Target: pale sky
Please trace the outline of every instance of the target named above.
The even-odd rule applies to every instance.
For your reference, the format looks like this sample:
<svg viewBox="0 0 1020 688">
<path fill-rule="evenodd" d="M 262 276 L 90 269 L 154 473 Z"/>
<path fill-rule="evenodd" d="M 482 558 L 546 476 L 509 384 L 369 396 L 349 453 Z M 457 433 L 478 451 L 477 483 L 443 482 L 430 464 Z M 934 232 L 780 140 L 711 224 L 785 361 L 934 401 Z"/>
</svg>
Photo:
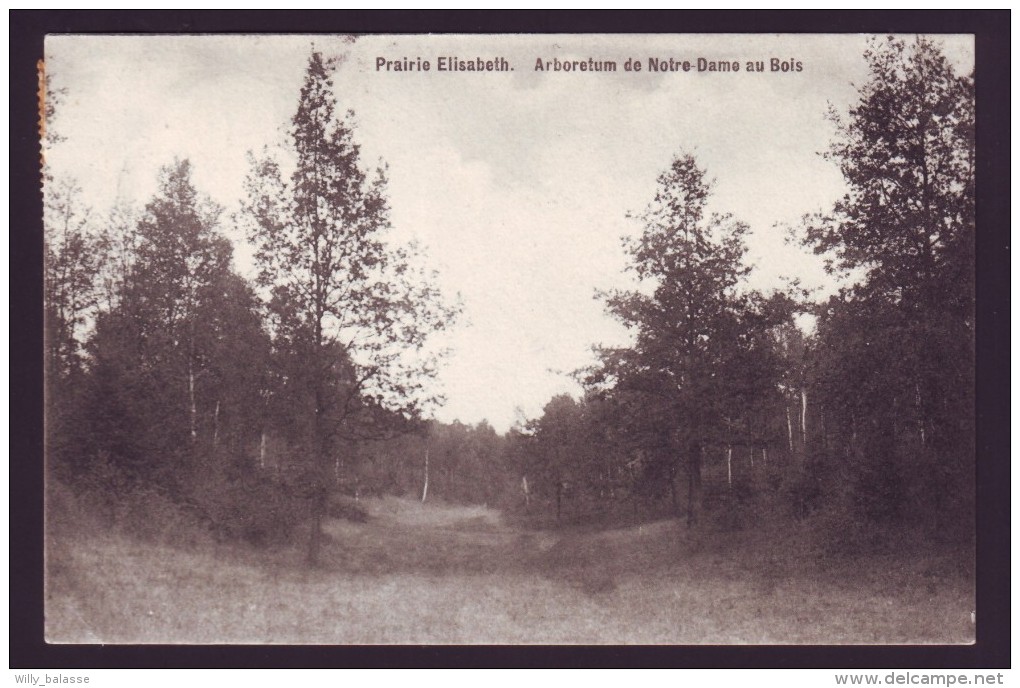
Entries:
<svg viewBox="0 0 1020 688">
<path fill-rule="evenodd" d="M 192 160 L 196 186 L 226 208 L 223 231 L 236 240 L 236 268 L 250 276 L 250 252 L 229 221 L 242 195 L 246 151 L 280 142 L 294 112 L 312 43 L 326 54 L 347 57 L 334 78 L 340 109 L 354 109 L 364 165 L 387 162 L 395 240 L 419 239 L 448 294 L 459 294 L 464 307 L 463 321 L 438 343 L 452 350 L 437 381 L 448 402 L 436 415 L 440 420 L 473 423 L 486 419 L 502 432 L 514 421 L 517 406 L 533 418 L 554 394 L 580 391 L 567 373 L 592 362 L 591 345 L 626 343 L 627 337 L 594 297 L 596 289 L 630 286 L 620 238 L 641 231 L 626 215 L 641 212 L 654 196 L 657 178 L 678 151 L 690 151 L 716 182 L 710 208 L 750 223 L 751 287 L 767 290 L 792 276 L 823 294 L 834 289 L 818 258 L 786 242 L 785 225 L 796 224 L 802 215 L 829 207 L 844 190 L 837 168 L 820 157 L 835 131 L 825 117 L 829 102 L 844 113 L 867 78 L 864 35 L 575 35 L 567 36 L 362 36 L 352 43 L 326 36 L 50 36 L 46 43 L 47 71 L 66 92 L 53 125 L 66 139 L 47 155 L 55 174 L 76 177 L 94 211 L 102 216 L 118 201 L 142 206 L 155 191 L 158 170 L 176 156 Z M 506 59 L 513 72 L 439 72 L 439 57 Z M 617 72 L 535 71 L 536 62 L 590 59 L 617 63 Z M 960 73 L 973 69 L 973 39 L 969 36 L 941 36 Z M 377 59 L 397 60 L 429 60 L 430 72 L 376 70 Z M 648 73 L 649 57 L 691 62 L 691 72 Z M 697 70 L 697 59 L 739 62 L 740 71 L 727 73 Z M 770 71 L 772 61 L 801 63 L 801 71 Z M 747 61 L 764 61 L 764 73 L 746 72 Z M 629 57 L 642 63 L 642 72 L 623 71 Z"/>
</svg>

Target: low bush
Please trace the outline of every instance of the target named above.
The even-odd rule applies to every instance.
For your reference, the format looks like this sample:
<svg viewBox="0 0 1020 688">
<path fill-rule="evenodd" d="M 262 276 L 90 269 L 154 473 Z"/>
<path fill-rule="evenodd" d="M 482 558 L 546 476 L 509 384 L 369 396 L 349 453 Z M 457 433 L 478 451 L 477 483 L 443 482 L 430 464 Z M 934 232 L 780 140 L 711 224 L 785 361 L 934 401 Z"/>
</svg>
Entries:
<svg viewBox="0 0 1020 688">
<path fill-rule="evenodd" d="M 296 529 L 306 520 L 309 514 L 308 500 L 286 485 L 260 476 L 224 475 L 207 481 L 196 489 L 192 502 L 218 540 L 241 540 L 256 546 L 271 546 L 286 543 L 291 539 Z"/>
<path fill-rule="evenodd" d="M 368 512 L 364 507 L 348 498 L 337 495 L 332 495 L 327 503 L 327 515 L 332 518 L 341 519 L 359 523 L 364 523 L 368 521 Z"/>
<path fill-rule="evenodd" d="M 192 546 L 205 540 L 242 541 L 259 547 L 286 543 L 309 515 L 308 500 L 299 489 L 243 468 L 243 462 L 219 455 L 209 457 L 201 474 L 190 486 L 182 485 L 174 489 L 135 480 L 100 454 L 90 464 L 89 469 L 68 480 L 50 476 L 47 486 L 47 527 L 50 534 L 75 533 L 87 529 L 94 532 L 106 530 L 120 532 L 145 542 Z"/>
</svg>

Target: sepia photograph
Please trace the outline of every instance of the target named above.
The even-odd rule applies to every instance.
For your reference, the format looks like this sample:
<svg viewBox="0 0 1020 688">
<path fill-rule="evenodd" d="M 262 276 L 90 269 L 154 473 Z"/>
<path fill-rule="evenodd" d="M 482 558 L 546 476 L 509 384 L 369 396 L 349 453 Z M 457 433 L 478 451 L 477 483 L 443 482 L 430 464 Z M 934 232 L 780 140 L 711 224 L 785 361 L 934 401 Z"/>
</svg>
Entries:
<svg viewBox="0 0 1020 688">
<path fill-rule="evenodd" d="M 53 34 L 47 35 L 38 73 L 44 242 L 44 634 L 54 645 L 520 645 L 751 646 L 970 645 L 977 639 L 975 40 L 974 34 Z"/>
</svg>

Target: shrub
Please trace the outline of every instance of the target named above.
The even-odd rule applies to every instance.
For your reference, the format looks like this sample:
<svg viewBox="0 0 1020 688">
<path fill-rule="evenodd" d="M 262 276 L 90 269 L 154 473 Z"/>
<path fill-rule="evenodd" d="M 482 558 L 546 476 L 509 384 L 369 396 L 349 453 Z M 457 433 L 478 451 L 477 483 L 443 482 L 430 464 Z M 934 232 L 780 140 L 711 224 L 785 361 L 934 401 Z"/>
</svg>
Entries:
<svg viewBox="0 0 1020 688">
<path fill-rule="evenodd" d="M 810 459 L 791 468 L 779 486 L 779 491 L 784 497 L 794 518 L 802 521 L 820 509 L 831 496 L 830 464 L 824 458 L 818 459 Z"/>
<path fill-rule="evenodd" d="M 359 523 L 364 523 L 368 521 L 368 512 L 359 504 L 337 494 L 332 494 L 327 505 L 327 515 L 332 518 L 341 519 Z"/>
<path fill-rule="evenodd" d="M 144 541 L 163 544 L 192 546 L 208 538 L 210 534 L 206 520 L 202 514 L 187 504 L 182 504 L 156 488 L 136 486 L 135 489 L 118 496 L 114 504 L 114 521 L 118 528 L 126 533 Z"/>
<path fill-rule="evenodd" d="M 296 529 L 307 517 L 309 510 L 307 499 L 298 495 L 286 485 L 255 475 L 246 476 L 234 474 L 217 476 L 204 482 L 195 492 L 193 503 L 206 520 L 211 531 L 221 540 L 241 540 L 257 546 L 277 545 L 288 541 Z"/>
<path fill-rule="evenodd" d="M 748 481 L 738 481 L 724 493 L 720 494 L 723 498 L 709 511 L 709 517 L 713 523 L 723 531 L 733 532 L 743 530 L 756 524 L 759 519 L 759 504 L 760 496 Z"/>
</svg>

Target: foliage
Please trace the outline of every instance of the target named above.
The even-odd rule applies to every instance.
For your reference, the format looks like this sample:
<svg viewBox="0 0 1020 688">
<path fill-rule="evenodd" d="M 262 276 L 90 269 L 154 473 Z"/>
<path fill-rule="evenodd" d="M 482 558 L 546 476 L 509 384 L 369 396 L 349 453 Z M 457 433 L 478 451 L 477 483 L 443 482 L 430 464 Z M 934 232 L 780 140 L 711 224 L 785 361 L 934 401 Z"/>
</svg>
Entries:
<svg viewBox="0 0 1020 688">
<path fill-rule="evenodd" d="M 355 484 L 347 492 L 364 496 L 390 494 L 421 500 L 424 492 L 425 458 L 428 454 L 428 490 L 425 500 L 464 504 L 504 505 L 513 502 L 519 492 L 520 475 L 515 468 L 510 438 L 499 435 L 485 420 L 473 426 L 455 422 L 447 424 L 432 421 L 423 425 L 420 431 L 389 439 L 360 443 L 360 459 L 352 472 Z"/>
<path fill-rule="evenodd" d="M 835 269 L 866 269 L 865 282 L 871 290 L 911 304 L 937 298 L 966 312 L 972 307 L 973 293 L 967 277 L 973 262 L 974 188 L 974 78 L 957 76 L 946 58 L 931 40 L 918 37 L 912 45 L 893 37 L 875 42 L 865 54 L 872 79 L 860 89 L 860 102 L 851 108 L 847 120 L 830 112 L 839 132 L 826 157 L 839 165 L 850 191 L 835 205 L 831 214 L 815 218 L 806 227 L 806 239 L 818 252 L 831 255 L 830 263 Z"/>
<path fill-rule="evenodd" d="M 91 230 L 90 213 L 81 200 L 81 188 L 71 179 L 49 179 L 46 188 L 44 208 L 45 250 L 45 328 L 48 372 L 56 381 L 81 371 L 83 364 L 83 344 L 89 321 L 94 316 L 97 303 L 95 278 L 99 269 L 96 240 Z"/>
<path fill-rule="evenodd" d="M 527 522 L 590 525 L 600 515 L 627 512 L 634 521 L 681 510 L 680 474 L 686 473 L 688 523 L 697 522 L 704 491 L 711 520 L 731 537 L 779 510 L 819 532 L 832 552 L 880 548 L 886 532 L 920 523 L 930 533 L 971 530 L 974 495 L 974 76 L 958 76 L 934 41 L 876 40 L 865 54 L 871 75 L 848 114 L 830 112 L 837 134 L 825 156 L 841 169 L 848 191 L 830 211 L 804 218 L 802 238 L 837 273 L 858 281 L 810 309 L 817 325 L 809 334 L 792 317 L 809 308 L 791 293 L 760 294 L 746 288 L 745 223 L 711 211 L 712 184 L 691 154 L 679 154 L 658 178 L 655 195 L 638 220 L 643 231 L 625 244 L 636 286 L 599 296 L 633 335 L 632 346 L 598 349 L 599 364 L 583 373 L 585 395 L 552 397 L 541 414 L 501 435 L 484 421 L 474 426 L 425 420 L 439 399 L 432 387 L 439 355 L 431 342 L 458 314 L 442 297 L 415 246 L 397 246 L 391 236 L 385 166 L 364 168 L 352 112 L 338 112 L 333 92 L 334 61 L 312 53 L 284 153 L 253 156 L 238 221 L 254 248 L 257 274 L 253 285 L 234 272 L 220 207 L 194 187 L 190 162 L 178 159 L 161 170 L 157 192 L 141 211 L 123 205 L 102 216 L 86 206 L 75 180 L 45 177 L 45 343 L 48 476 L 56 480 L 51 515 L 60 529 L 91 516 L 148 540 L 186 540 L 196 532 L 266 546 L 286 542 L 311 522 L 310 560 L 316 560 L 325 516 L 363 522 L 362 497 L 396 493 L 422 501 L 494 505 Z M 60 93 L 48 85 L 46 149 L 62 142 L 49 122 L 59 110 Z"/>
<path fill-rule="evenodd" d="M 818 336 L 811 353 L 816 371 L 813 379 L 828 421 L 825 443 L 837 446 L 842 459 L 850 462 L 857 497 L 849 500 L 855 517 L 870 521 L 924 514 L 939 531 L 945 514 L 966 514 L 972 503 L 970 458 L 973 454 L 974 280 L 974 77 L 956 75 L 937 45 L 925 37 L 909 42 L 891 37 L 874 43 L 865 55 L 872 74 L 846 119 L 833 114 L 839 132 L 827 156 L 839 165 L 850 190 L 829 214 L 806 218 L 804 242 L 828 257 L 831 270 L 861 270 L 861 282 L 820 306 Z"/>
<path fill-rule="evenodd" d="M 734 428 L 744 425 L 744 442 L 754 442 L 753 411 L 773 392 L 781 370 L 768 332 L 790 320 L 790 302 L 782 297 L 767 298 L 740 289 L 749 269 L 744 263 L 746 226 L 728 215 L 708 214 L 711 185 L 691 155 L 677 155 L 668 170 L 660 175 L 654 200 L 640 217 L 645 231 L 635 240 L 627 242 L 633 270 L 645 288 L 606 295 L 609 311 L 637 335 L 632 348 L 602 351 L 602 366 L 589 377 L 589 383 L 605 387 L 618 402 L 641 410 L 629 412 L 633 432 L 644 435 L 643 447 L 668 483 L 676 505 L 674 477 L 680 455 L 687 470 L 689 483 L 688 523 L 696 522 L 700 490 L 702 453 L 707 445 L 734 441 Z"/>
<path fill-rule="evenodd" d="M 60 387 L 51 379 L 57 402 L 50 410 L 47 443 L 52 476 L 68 481 L 114 523 L 134 531 L 146 524 L 181 524 L 183 530 L 209 530 L 259 540 L 249 524 L 281 496 L 263 485 L 257 500 L 239 486 L 256 484 L 252 461 L 244 456 L 261 427 L 263 386 L 269 346 L 255 297 L 248 285 L 230 270 L 231 244 L 217 231 L 218 208 L 199 194 L 192 184 L 190 163 L 178 160 L 161 171 L 159 189 L 133 227 L 128 227 L 129 214 L 113 214 L 111 226 L 92 235 L 96 269 L 87 283 L 93 295 L 86 340 L 77 359 L 75 380 Z M 263 520 L 279 531 L 289 522 L 277 511 Z M 159 540 L 170 534 L 150 529 L 138 535 Z M 83 259 L 67 252 L 63 243 L 61 261 L 72 263 Z M 241 511 L 249 526 L 232 525 Z"/>
<path fill-rule="evenodd" d="M 361 168 L 359 147 L 354 140 L 353 112 L 337 117 L 331 74 L 336 64 L 316 51 L 310 57 L 290 135 L 295 167 L 287 183 L 278 162 L 270 156 L 252 160 L 241 218 L 255 250 L 259 286 L 268 291 L 268 302 L 279 355 L 296 375 L 286 378 L 307 401 L 301 408 L 308 408 L 308 453 L 318 475 L 314 509 L 315 523 L 308 559 L 317 559 L 321 520 L 330 483 L 335 481 L 341 452 L 350 455 L 352 441 L 389 436 L 418 418 L 435 399 L 426 388 L 437 363 L 426 347 L 428 335 L 446 327 L 454 314 L 431 283 L 432 276 L 415 267 L 413 248 L 392 248 L 385 239 L 390 226 L 385 171 L 381 165 L 371 176 Z"/>
</svg>

